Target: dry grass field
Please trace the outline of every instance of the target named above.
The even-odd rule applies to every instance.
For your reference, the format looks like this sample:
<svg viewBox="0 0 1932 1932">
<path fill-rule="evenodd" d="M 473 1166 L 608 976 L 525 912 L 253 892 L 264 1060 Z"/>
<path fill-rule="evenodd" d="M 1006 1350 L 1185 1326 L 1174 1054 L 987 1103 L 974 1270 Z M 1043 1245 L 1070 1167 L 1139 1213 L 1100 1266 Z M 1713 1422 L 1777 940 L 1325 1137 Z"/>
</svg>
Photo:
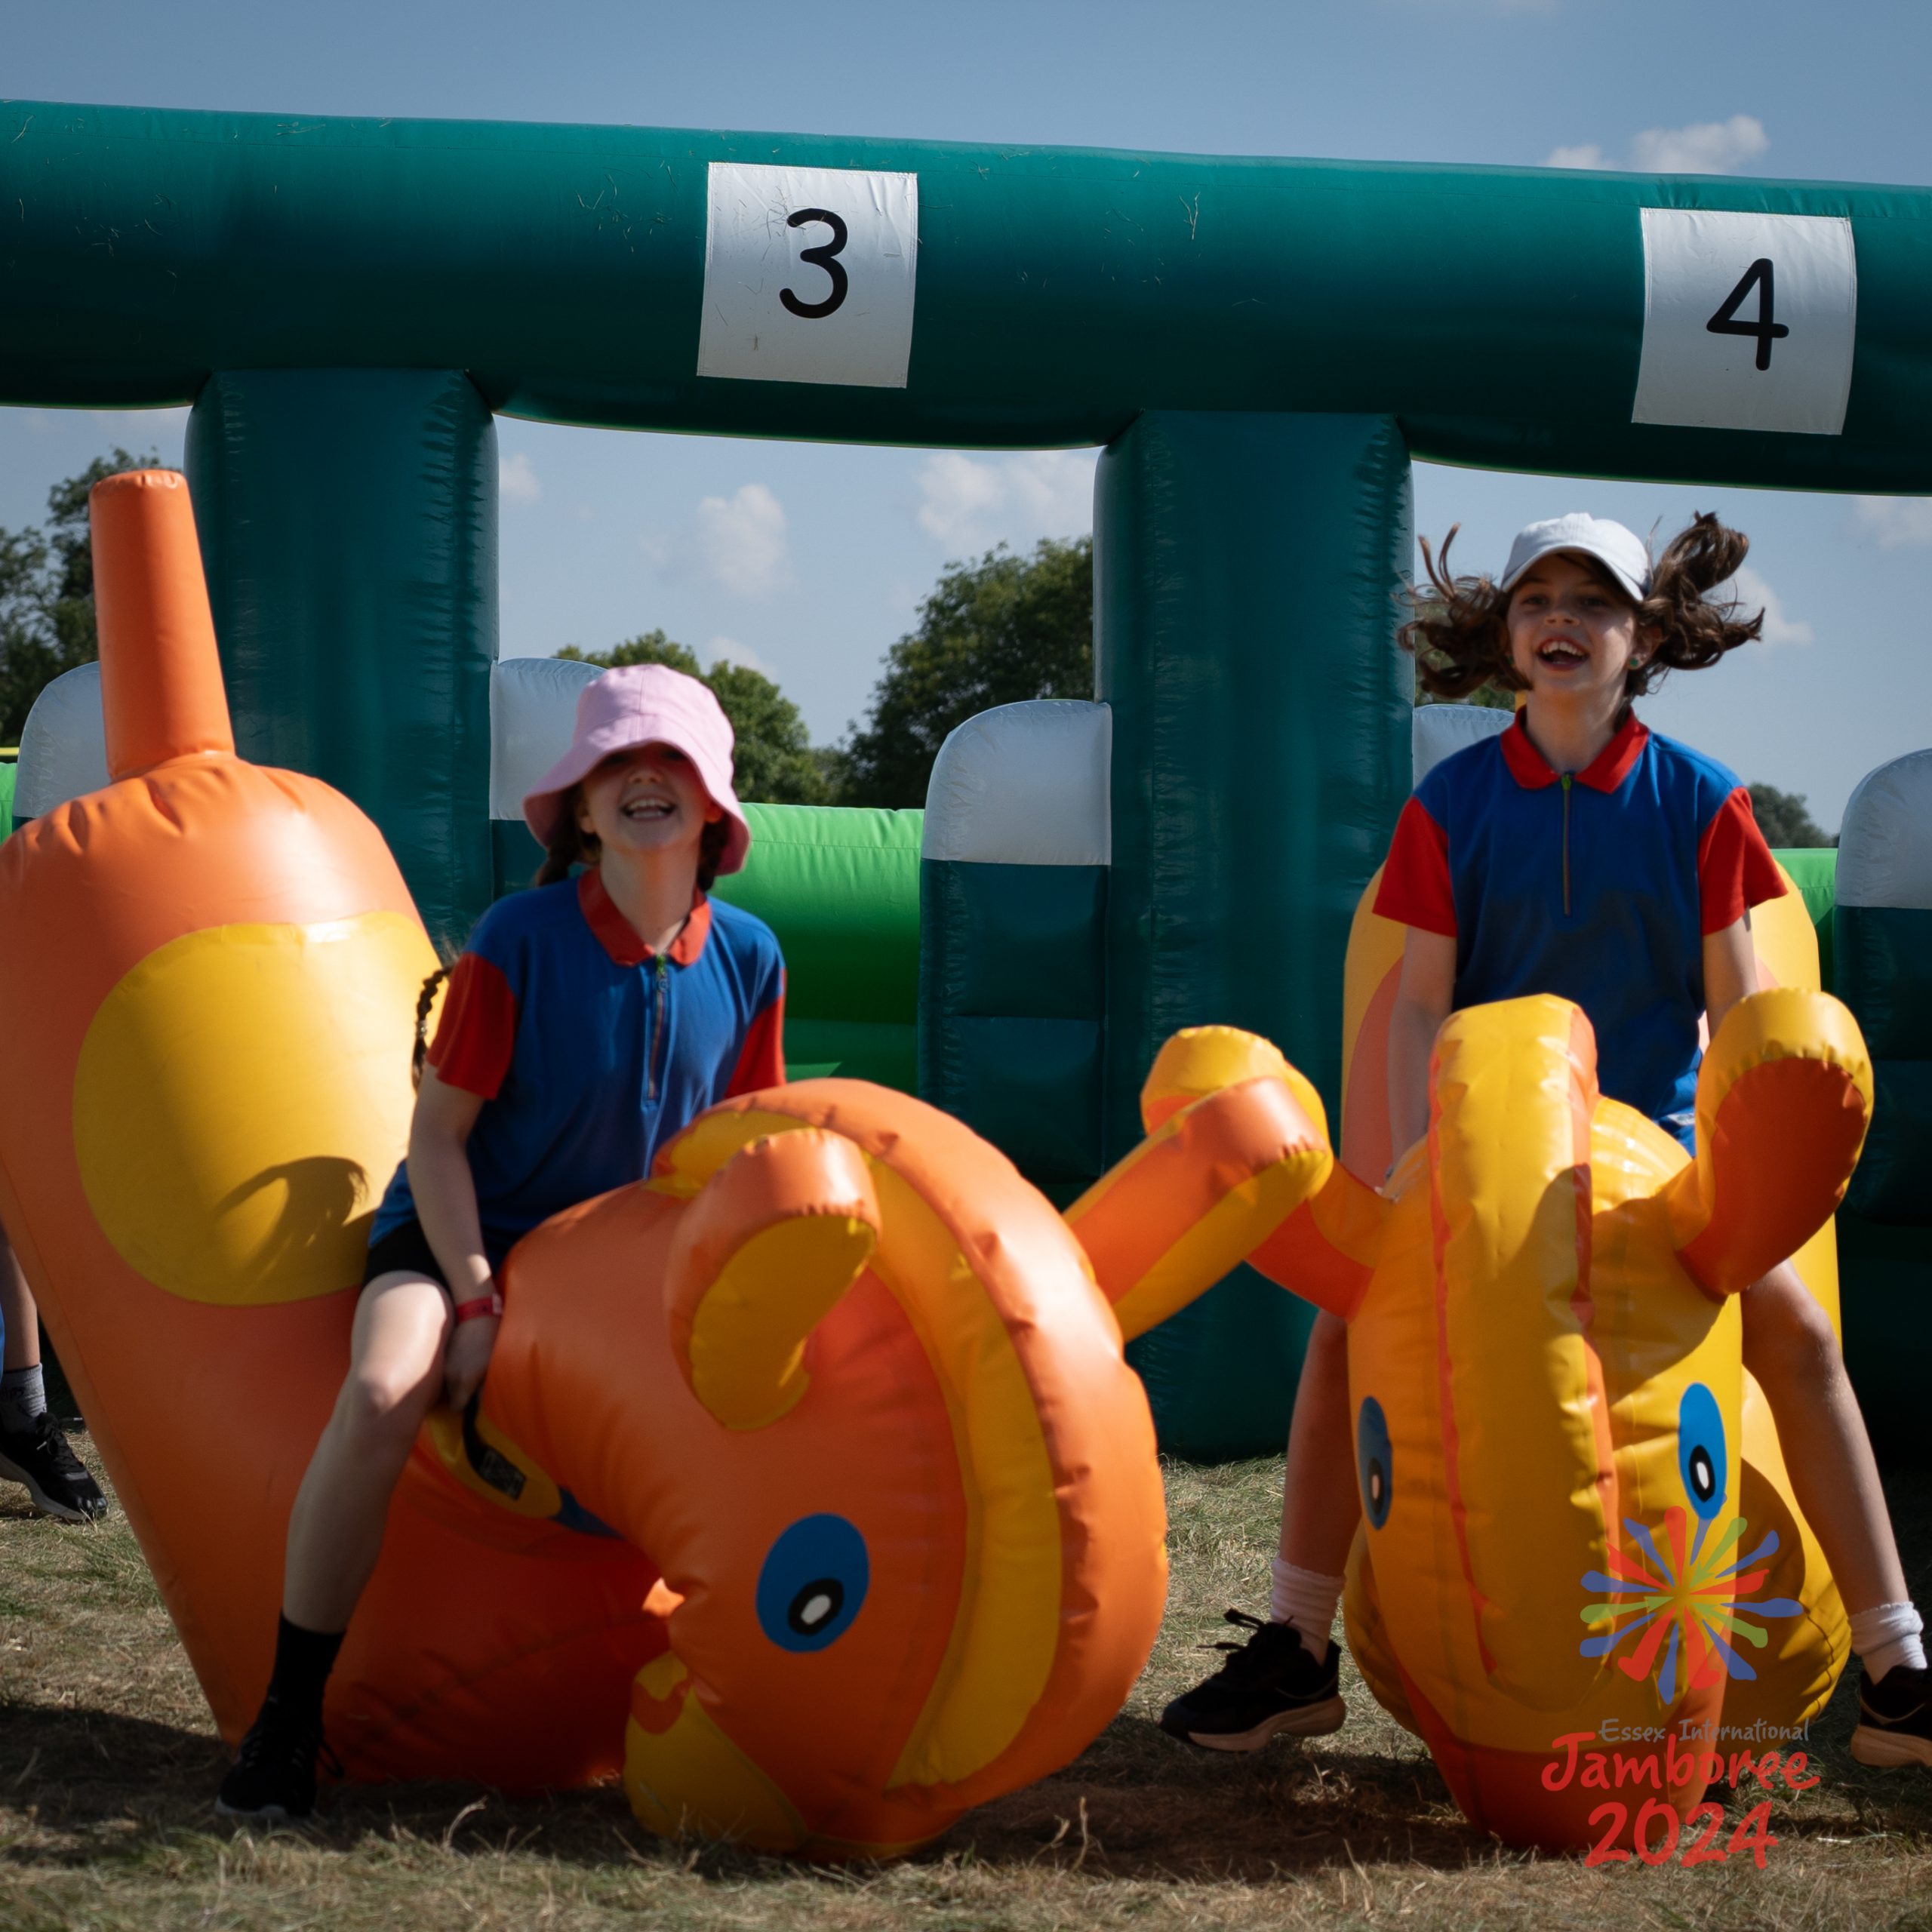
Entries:
<svg viewBox="0 0 1932 1932">
<path fill-rule="evenodd" d="M 186 1928 L 873 1928 L 1226 1927 L 1380 1927 L 1474 1932 L 1479 1927 L 1875 1928 L 1932 1932 L 1932 1774 L 1868 1773 L 1849 1760 L 1850 1687 L 1814 1728 L 1819 1787 L 1777 1808 L 1765 1869 L 1743 1857 L 1695 1869 L 1608 1866 L 1510 1854 L 1463 1823 L 1426 1756 L 1347 1675 L 1351 1722 L 1335 1737 L 1230 1761 L 1191 1752 L 1158 1734 L 1152 1719 L 1163 1701 L 1200 1674 L 1223 1605 L 1259 1604 L 1276 1513 L 1278 1463 L 1168 1470 L 1174 1583 L 1161 1643 L 1127 1710 L 1079 1761 L 1055 1779 L 975 1813 L 923 1857 L 891 1868 L 814 1872 L 721 1848 L 663 1844 L 640 1831 L 614 1789 L 521 1801 L 463 1785 L 336 1789 L 312 1830 L 263 1836 L 219 1829 L 210 1804 L 224 1755 L 125 1522 L 85 1531 L 28 1518 L 22 1491 L 0 1485 L 0 1932 L 186 1932 Z M 1918 1596 L 1932 1598 L 1932 1480 L 1901 1478 L 1894 1492 Z"/>
</svg>

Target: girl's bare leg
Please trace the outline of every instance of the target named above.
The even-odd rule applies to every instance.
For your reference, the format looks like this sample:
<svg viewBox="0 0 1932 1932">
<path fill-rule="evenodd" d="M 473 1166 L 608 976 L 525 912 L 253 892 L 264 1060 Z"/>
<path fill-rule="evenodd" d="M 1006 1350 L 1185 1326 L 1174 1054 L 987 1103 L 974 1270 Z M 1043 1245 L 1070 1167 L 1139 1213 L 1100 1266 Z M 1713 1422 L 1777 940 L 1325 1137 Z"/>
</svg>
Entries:
<svg viewBox="0 0 1932 1932">
<path fill-rule="evenodd" d="M 363 1291 L 355 1312 L 350 1370 L 301 1484 L 291 1513 L 288 1540 L 283 1609 L 289 1622 L 310 1632 L 335 1632 L 343 1630 L 378 1559 L 390 1500 L 423 1419 L 441 1392 L 443 1355 L 451 1322 L 449 1299 L 439 1284 L 417 1273 L 396 1272 L 380 1275 Z"/>
<path fill-rule="evenodd" d="M 1794 1495 L 1825 1556 L 1848 1614 L 1909 1598 L 1876 1463 L 1831 1323 L 1788 1261 L 1746 1289 L 1742 1303 L 1743 1361 L 1763 1390 L 1771 1409 Z"/>
<path fill-rule="evenodd" d="M 1285 1469 L 1280 1552 L 1284 1560 L 1303 1570 L 1333 1577 L 1343 1572 L 1360 1514 L 1349 1411 L 1346 1323 L 1325 1311 L 1318 1313 L 1304 1356 L 1291 1428 Z"/>
</svg>

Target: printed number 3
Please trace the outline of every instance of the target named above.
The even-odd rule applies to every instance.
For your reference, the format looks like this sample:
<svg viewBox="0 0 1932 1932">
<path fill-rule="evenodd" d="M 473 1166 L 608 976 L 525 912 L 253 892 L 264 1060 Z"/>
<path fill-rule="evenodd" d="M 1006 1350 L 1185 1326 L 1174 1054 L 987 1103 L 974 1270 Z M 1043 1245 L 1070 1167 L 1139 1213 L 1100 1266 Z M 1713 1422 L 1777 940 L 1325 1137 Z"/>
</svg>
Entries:
<svg viewBox="0 0 1932 1932">
<path fill-rule="evenodd" d="M 1761 371 L 1770 369 L 1773 340 L 1789 337 L 1789 327 L 1774 320 L 1774 264 L 1769 257 L 1755 260 L 1706 326 L 1709 333 L 1755 337 L 1757 343 L 1755 368 Z M 1758 292 L 1758 316 L 1754 322 L 1737 320 L 1737 312 L 1755 286 Z"/>
<path fill-rule="evenodd" d="M 830 242 L 800 251 L 800 260 L 823 269 L 830 280 L 829 291 L 823 299 L 813 302 L 803 301 L 788 287 L 780 291 L 780 302 L 789 312 L 802 318 L 820 318 L 831 315 L 843 304 L 850 286 L 846 269 L 835 259 L 849 239 L 848 226 L 839 215 L 824 208 L 809 208 L 797 210 L 789 217 L 788 226 L 795 229 L 811 223 L 823 223 L 832 231 Z"/>
</svg>

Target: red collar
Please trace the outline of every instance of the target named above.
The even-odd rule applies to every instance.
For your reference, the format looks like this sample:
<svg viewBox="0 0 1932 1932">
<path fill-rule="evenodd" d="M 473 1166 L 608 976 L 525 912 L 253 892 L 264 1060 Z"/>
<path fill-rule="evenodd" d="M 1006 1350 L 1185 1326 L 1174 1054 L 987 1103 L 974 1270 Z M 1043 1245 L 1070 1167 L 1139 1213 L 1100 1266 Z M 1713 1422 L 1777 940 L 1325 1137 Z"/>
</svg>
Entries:
<svg viewBox="0 0 1932 1932">
<path fill-rule="evenodd" d="M 580 875 L 577 889 L 580 906 L 588 925 L 613 961 L 620 966 L 635 967 L 654 958 L 652 949 L 645 945 L 611 898 L 598 868 L 592 866 Z M 712 921 L 708 899 L 700 890 L 694 894 L 691 914 L 666 956 L 678 966 L 690 966 L 702 955 Z"/>
<path fill-rule="evenodd" d="M 1575 781 L 1604 794 L 1616 791 L 1637 763 L 1650 734 L 1633 713 L 1629 714 L 1604 748 L 1586 769 L 1575 774 Z M 1519 709 L 1512 725 L 1500 735 L 1501 751 L 1512 776 L 1524 789 L 1540 789 L 1557 783 L 1559 776 L 1529 737 L 1524 721 L 1526 713 Z"/>
</svg>

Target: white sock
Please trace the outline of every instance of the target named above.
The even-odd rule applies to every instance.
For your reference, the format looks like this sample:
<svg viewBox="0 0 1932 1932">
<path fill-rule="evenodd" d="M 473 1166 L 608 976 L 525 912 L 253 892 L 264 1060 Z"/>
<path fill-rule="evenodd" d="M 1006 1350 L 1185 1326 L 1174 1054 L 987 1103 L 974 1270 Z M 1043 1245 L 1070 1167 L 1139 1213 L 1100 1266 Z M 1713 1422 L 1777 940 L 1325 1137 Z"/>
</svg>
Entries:
<svg viewBox="0 0 1932 1932">
<path fill-rule="evenodd" d="M 1346 1579 L 1340 1576 L 1326 1576 L 1293 1565 L 1278 1554 L 1272 1558 L 1270 1606 L 1271 1620 L 1293 1626 L 1309 1653 L 1318 1663 L 1325 1659 L 1334 1620 Z"/>
<path fill-rule="evenodd" d="M 0 1374 L 0 1427 L 11 1433 L 24 1433 L 32 1429 L 36 1420 L 47 1408 L 42 1365 L 38 1364 Z"/>
<path fill-rule="evenodd" d="M 1853 1614 L 1849 1619 L 1851 1644 L 1871 1681 L 1875 1683 L 1897 1666 L 1924 1669 L 1927 1662 L 1921 1638 L 1924 1625 L 1914 1605 L 1908 1601 L 1879 1604 Z"/>
</svg>

